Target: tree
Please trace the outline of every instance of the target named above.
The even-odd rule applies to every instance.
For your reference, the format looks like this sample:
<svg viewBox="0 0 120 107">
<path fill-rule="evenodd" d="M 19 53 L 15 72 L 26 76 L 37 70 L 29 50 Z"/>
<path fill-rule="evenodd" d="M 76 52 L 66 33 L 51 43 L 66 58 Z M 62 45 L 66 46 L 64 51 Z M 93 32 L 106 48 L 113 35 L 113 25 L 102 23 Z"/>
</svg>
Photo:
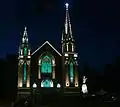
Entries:
<svg viewBox="0 0 120 107">
<path fill-rule="evenodd" d="M 104 77 L 105 87 L 108 91 L 112 92 L 116 90 L 114 90 L 115 80 L 115 74 L 116 76 L 115 72 L 115 68 L 114 68 L 113 64 L 106 64 L 104 68 Z"/>
</svg>

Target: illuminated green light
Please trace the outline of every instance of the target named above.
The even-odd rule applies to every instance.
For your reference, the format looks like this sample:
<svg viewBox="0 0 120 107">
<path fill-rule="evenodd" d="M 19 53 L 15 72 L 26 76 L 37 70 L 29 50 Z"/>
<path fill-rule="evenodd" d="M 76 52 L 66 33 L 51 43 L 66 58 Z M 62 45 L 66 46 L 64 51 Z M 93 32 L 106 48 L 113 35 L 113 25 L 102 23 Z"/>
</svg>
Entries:
<svg viewBox="0 0 120 107">
<path fill-rule="evenodd" d="M 73 64 L 71 61 L 70 66 L 70 81 L 73 82 L 74 75 Z"/>
<path fill-rule="evenodd" d="M 41 84 L 41 87 L 46 87 L 44 88 L 53 87 L 53 84 L 52 80 L 45 79 L 47 80 L 43 80 Z"/>
<path fill-rule="evenodd" d="M 25 46 L 24 51 L 24 55 L 27 55 L 27 48 Z"/>
<path fill-rule="evenodd" d="M 52 73 L 52 62 L 51 57 L 50 57 L 46 55 L 46 56 L 43 57 L 42 60 L 41 72 L 44 73 Z"/>
<path fill-rule="evenodd" d="M 24 81 L 26 81 L 26 73 L 27 75 L 26 67 L 26 63 L 24 63 Z"/>
</svg>

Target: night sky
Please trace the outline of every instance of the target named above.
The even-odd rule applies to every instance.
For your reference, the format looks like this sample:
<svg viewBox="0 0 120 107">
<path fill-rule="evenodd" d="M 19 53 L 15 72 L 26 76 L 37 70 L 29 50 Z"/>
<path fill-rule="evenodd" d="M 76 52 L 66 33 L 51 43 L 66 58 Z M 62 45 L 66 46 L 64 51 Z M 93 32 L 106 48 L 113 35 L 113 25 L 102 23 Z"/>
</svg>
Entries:
<svg viewBox="0 0 120 107">
<path fill-rule="evenodd" d="M 91 67 L 95 67 L 99 69 L 103 68 L 104 64 L 114 63 L 115 61 L 116 56 L 120 56 L 120 10 L 119 1 L 111 0 L 113 1 L 107 0 L 68 0 L 67 2 L 70 4 L 71 18 L 72 27 L 73 31 L 73 35 L 76 41 L 77 50 L 79 54 L 79 62 L 81 65 L 85 63 L 86 63 Z M 25 26 L 27 26 L 28 30 L 29 44 L 30 42 L 31 50 L 32 52 L 43 43 L 47 40 L 54 45 L 56 49 L 60 50 L 60 43 L 61 37 L 64 21 L 64 17 L 65 7 L 64 5 L 66 1 L 62 0 L 3 0 L 1 1 L 0 2 L 0 49 L 1 49 L 0 53 L 0 57 L 5 58 L 6 54 L 17 54 L 19 45 L 24 29 Z"/>
</svg>

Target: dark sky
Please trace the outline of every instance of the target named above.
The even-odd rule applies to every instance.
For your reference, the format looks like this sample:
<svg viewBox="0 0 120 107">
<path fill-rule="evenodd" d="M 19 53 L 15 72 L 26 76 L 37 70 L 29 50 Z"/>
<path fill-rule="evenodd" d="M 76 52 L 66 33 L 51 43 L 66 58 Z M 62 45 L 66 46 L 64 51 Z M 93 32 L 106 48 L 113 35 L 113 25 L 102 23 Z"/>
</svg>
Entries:
<svg viewBox="0 0 120 107">
<path fill-rule="evenodd" d="M 104 64 L 108 63 L 112 63 L 115 61 L 115 57 L 119 55 L 120 55 L 120 9 L 119 2 L 112 0 L 113 1 L 107 0 L 68 0 L 69 4 L 70 4 L 71 18 L 73 32 L 73 36 L 75 37 L 77 48 L 79 55 L 79 60 L 80 64 L 86 63 L 90 66 L 92 67 L 103 68 Z M 64 22 L 64 16 L 65 6 L 64 8 L 65 1 L 63 0 L 3 0 L 1 1 L 0 2 L 0 47 L 1 51 L 0 53 L 0 57 L 5 57 L 7 53 L 12 53 L 16 54 L 18 52 L 18 48 L 22 35 L 24 28 L 25 25 L 27 25 L 28 29 L 29 42 L 32 50 L 31 49 L 32 52 L 43 43 L 47 40 L 50 41 L 59 51 L 62 31 L 63 26 Z"/>
</svg>

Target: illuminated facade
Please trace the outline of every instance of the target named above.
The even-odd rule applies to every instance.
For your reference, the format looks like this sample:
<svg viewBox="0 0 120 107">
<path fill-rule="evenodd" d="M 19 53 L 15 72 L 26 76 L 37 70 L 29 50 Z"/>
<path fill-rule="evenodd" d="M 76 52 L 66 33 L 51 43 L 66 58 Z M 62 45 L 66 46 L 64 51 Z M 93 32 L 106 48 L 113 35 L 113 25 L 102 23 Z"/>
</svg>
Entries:
<svg viewBox="0 0 120 107">
<path fill-rule="evenodd" d="M 33 87 L 40 91 L 43 89 L 53 89 L 54 91 L 58 89 L 62 91 L 64 93 L 70 92 L 71 93 L 77 92 L 79 93 L 80 92 L 79 88 L 78 61 L 78 54 L 76 53 L 75 42 L 74 38 L 73 38 L 70 20 L 68 4 L 66 2 L 66 11 L 64 27 L 62 35 L 61 43 L 62 47 L 62 53 L 58 52 L 52 45 L 51 43 L 47 41 L 43 44 L 36 50 L 32 53 L 30 52 L 30 48 L 28 42 L 28 38 L 26 26 L 25 28 L 23 36 L 22 41 L 19 48 L 18 67 L 18 94 L 26 94 L 24 93 L 30 94 Z"/>
</svg>

